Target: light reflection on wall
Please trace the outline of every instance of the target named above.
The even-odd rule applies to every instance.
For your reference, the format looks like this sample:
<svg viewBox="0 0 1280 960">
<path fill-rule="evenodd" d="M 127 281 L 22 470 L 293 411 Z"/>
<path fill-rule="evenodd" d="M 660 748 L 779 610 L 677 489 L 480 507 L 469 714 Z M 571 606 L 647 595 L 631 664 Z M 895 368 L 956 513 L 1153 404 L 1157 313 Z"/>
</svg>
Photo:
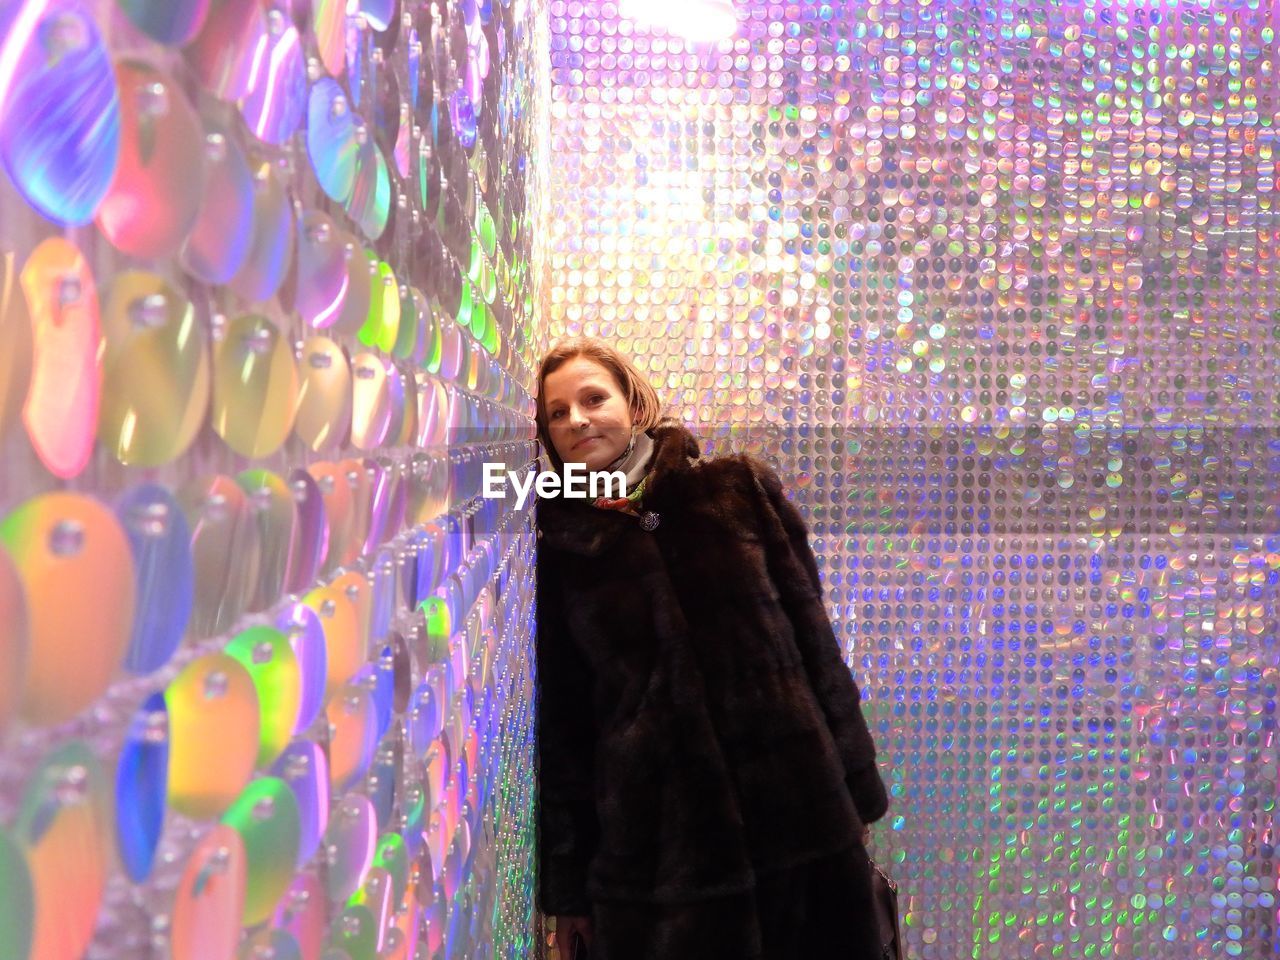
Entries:
<svg viewBox="0 0 1280 960">
<path fill-rule="evenodd" d="M 550 302 L 553 332 L 610 336 L 648 372 L 666 399 L 719 450 L 748 449 L 774 457 L 807 515 L 824 569 L 828 603 L 866 697 L 894 797 L 894 813 L 875 838 L 906 890 L 908 955 L 921 957 L 1262 956 L 1275 950 L 1276 585 L 1280 572 L 1274 475 L 1279 320 L 1275 266 L 1275 10 L 1270 3 L 1130 4 L 740 3 L 734 39 L 700 46 L 615 16 L 610 3 L 553 1 Z"/>
</svg>

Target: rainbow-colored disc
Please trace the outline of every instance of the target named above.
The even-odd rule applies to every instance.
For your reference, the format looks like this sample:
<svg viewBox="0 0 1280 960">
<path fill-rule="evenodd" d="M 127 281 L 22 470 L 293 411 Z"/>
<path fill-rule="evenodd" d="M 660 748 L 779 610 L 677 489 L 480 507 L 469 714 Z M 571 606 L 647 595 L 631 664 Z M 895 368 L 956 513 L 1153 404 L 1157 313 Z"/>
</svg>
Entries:
<svg viewBox="0 0 1280 960">
<path fill-rule="evenodd" d="M 115 67 L 120 91 L 122 124 L 119 162 L 109 189 L 98 208 L 95 220 L 102 234 L 122 253 L 141 259 L 157 259 L 171 254 L 191 230 L 196 221 L 205 179 L 205 135 L 200 121 L 180 85 L 142 60 L 121 60 Z"/>
<path fill-rule="evenodd" d="M 368 317 L 358 333 L 359 341 L 369 347 L 390 353 L 396 345 L 401 322 L 401 304 L 400 291 L 394 271 L 389 264 L 374 257 L 375 274 Z"/>
<path fill-rule="evenodd" d="M 363 247 L 353 235 L 340 228 L 337 232 L 341 241 L 346 272 L 346 291 L 335 324 L 336 331 L 343 334 L 355 334 L 368 318 L 374 282 L 377 272 L 375 255 Z"/>
<path fill-rule="evenodd" d="M 357 635 L 357 644 L 363 655 L 368 649 L 373 601 L 371 586 L 366 575 L 358 571 L 350 571 L 335 578 L 330 585 L 332 589 L 341 591 L 353 606 L 355 612 Z"/>
<path fill-rule="evenodd" d="M 256 763 L 258 767 L 267 767 L 279 757 L 291 739 L 297 722 L 301 697 L 301 677 L 298 660 L 286 635 L 271 626 L 252 626 L 240 632 L 226 646 L 225 653 L 239 661 L 252 679 L 256 691 L 259 711 L 259 743 Z"/>
<path fill-rule="evenodd" d="M 128 539 L 134 560 L 137 584 L 136 614 L 124 668 L 135 674 L 146 674 L 165 664 L 177 648 L 186 629 L 194 603 L 194 569 L 188 525 L 180 506 L 165 487 L 148 484 L 129 490 L 116 505 L 116 513 Z"/>
<path fill-rule="evenodd" d="M 82 956 L 92 937 L 107 880 L 110 834 L 110 794 L 98 760 L 84 743 L 72 741 L 58 748 L 31 774 L 13 831 L 16 841 L 25 854 L 34 893 L 34 938 L 31 957 L 72 960 Z"/>
<path fill-rule="evenodd" d="M 202 86 L 220 100 L 231 102 L 239 101 L 248 92 L 254 54 L 266 33 L 266 18 L 261 4 L 256 0 L 215 0 L 198 35 L 183 51 L 185 60 Z"/>
<path fill-rule="evenodd" d="M 320 960 L 328 916 L 328 903 L 324 888 L 313 872 L 298 873 L 280 900 L 272 920 L 273 926 L 289 933 L 299 946 L 302 960 Z"/>
<path fill-rule="evenodd" d="M 326 709 L 330 732 L 329 746 L 331 791 L 335 794 L 343 793 L 354 785 L 369 769 L 376 747 L 376 718 L 372 696 L 368 690 L 353 682 L 340 687 L 328 702 Z"/>
<path fill-rule="evenodd" d="M 116 0 L 117 4 L 135 26 L 154 40 L 167 45 L 180 46 L 192 40 L 200 30 L 209 11 L 210 0 Z"/>
<path fill-rule="evenodd" d="M 353 395 L 352 442 L 359 450 L 371 450 L 381 445 L 386 437 L 390 426 L 391 412 L 391 401 L 388 382 L 388 366 L 378 355 L 370 352 L 356 354 L 352 359 Z"/>
<path fill-rule="evenodd" d="M 290 22 L 284 10 L 273 6 L 267 11 L 267 28 L 253 51 L 251 68 L 248 80 L 249 91 L 240 103 L 244 119 L 251 132 L 263 142 L 274 145 L 284 144 L 298 129 L 305 115 L 307 99 L 307 82 L 301 40 L 297 28 Z"/>
<path fill-rule="evenodd" d="M 24 678 L 22 714 L 28 723 L 53 724 L 68 720 L 90 704 L 107 688 L 128 649 L 135 609 L 135 571 L 128 540 L 112 513 L 96 500 L 70 493 L 46 493 L 25 502 L 0 522 L 0 541 L 11 556 L 24 589 L 30 641 Z"/>
<path fill-rule="evenodd" d="M 244 489 L 230 477 L 215 475 L 190 481 L 179 490 L 177 499 L 182 506 L 191 532 L 191 549 L 195 571 L 195 597 L 189 629 L 195 637 L 215 636 L 229 629 L 248 606 L 258 586 L 259 552 L 259 527 Z"/>
<path fill-rule="evenodd" d="M 327 756 L 319 745 L 308 740 L 298 740 L 288 746 L 272 768 L 272 773 L 286 782 L 294 794 L 299 814 L 299 843 L 296 867 L 301 868 L 312 858 L 327 827 L 330 807 L 330 794 Z"/>
<path fill-rule="evenodd" d="M 231 804 L 251 778 L 260 747 L 258 695 L 252 678 L 238 660 L 224 653 L 212 653 L 191 661 L 170 684 L 164 693 L 170 721 L 170 754 L 168 796 L 170 808 L 193 818 L 217 817 Z"/>
<path fill-rule="evenodd" d="M 99 419 L 99 438 L 120 462 L 132 466 L 159 466 L 180 456 L 192 443 L 208 409 L 210 385 L 207 336 L 198 323 L 192 303 L 158 275 L 127 270 L 113 277 L 103 312 L 103 383 Z"/>
<path fill-rule="evenodd" d="M 215 118 L 215 111 L 207 110 L 204 121 L 205 131 L 204 150 L 206 169 L 204 191 L 195 223 L 179 251 L 179 259 L 185 270 L 198 279 L 211 284 L 226 284 L 239 272 L 249 253 L 254 234 L 254 179 L 252 170 L 234 128 Z"/>
<path fill-rule="evenodd" d="M 350 292 L 347 265 L 346 233 L 338 229 L 328 215 L 319 211 L 309 210 L 302 214 L 298 226 L 297 249 L 297 288 L 295 307 L 304 320 L 315 329 L 327 329 L 334 326 L 342 316 L 343 306 Z"/>
<path fill-rule="evenodd" d="M 338 561 L 343 565 L 354 564 L 362 554 L 369 529 L 373 490 L 373 478 L 362 460 L 349 458 L 339 462 L 338 466 L 343 470 L 351 493 L 352 505 L 351 509 L 352 519 L 349 538 L 346 542 L 346 548 Z"/>
<path fill-rule="evenodd" d="M 235 452 L 250 458 L 260 458 L 271 454 L 283 444 L 293 424 L 298 386 L 298 374 L 293 354 L 288 341 L 266 317 L 252 314 L 239 317 L 228 325 L 214 351 L 213 400 L 211 414 L 213 428 Z"/>
<path fill-rule="evenodd" d="M 234 828 L 243 839 L 246 859 L 246 886 L 242 924 L 252 927 L 270 917 L 288 886 L 296 866 L 299 841 L 299 817 L 297 803 L 288 785 L 277 777 L 262 777 L 249 784 L 222 817 L 221 822 Z"/>
<path fill-rule="evenodd" d="M 266 301 L 276 294 L 293 264 L 295 252 L 295 220 L 286 189 L 270 162 L 263 161 L 256 164 L 252 172 L 253 192 L 252 232 L 242 266 L 229 283 L 232 290 L 251 303 Z"/>
<path fill-rule="evenodd" d="M 326 71 L 334 77 L 341 77 L 346 70 L 346 53 L 345 36 L 347 3 L 342 0 L 314 0 L 311 4 L 312 27 L 321 60 Z"/>
<path fill-rule="evenodd" d="M 342 955 L 351 960 L 376 960 L 378 952 L 378 937 L 380 926 L 378 919 L 368 906 L 357 903 L 342 910 L 335 921 L 337 947 L 332 949 L 340 950 Z M 329 956 L 324 960 L 333 960 Z"/>
<path fill-rule="evenodd" d="M 199 842 L 187 861 L 176 891 L 171 914 L 170 951 L 173 960 L 203 960 L 210 957 L 233 958 L 241 936 L 241 925 L 245 909 L 247 880 L 245 843 L 233 825 L 219 823 L 215 825 Z"/>
<path fill-rule="evenodd" d="M 304 341 L 300 365 L 302 376 L 293 431 L 314 453 L 333 449 L 343 442 L 349 434 L 352 407 L 350 366 L 344 351 L 328 337 L 314 336 Z"/>
<path fill-rule="evenodd" d="M 89 10 L 77 0 L 11 0 L 0 7 L 0 159 L 23 197 L 41 214 L 58 224 L 76 226 L 90 223 L 109 188 L 117 167 L 121 142 L 121 106 L 116 77 L 100 33 Z"/>
<path fill-rule="evenodd" d="M 269 470 L 251 469 L 237 475 L 237 482 L 247 495 L 249 511 L 258 528 L 259 562 L 257 587 L 248 605 L 248 611 L 261 611 L 274 604 L 281 594 L 289 573 L 298 517 L 297 507 L 292 492 L 284 480 Z"/>
<path fill-rule="evenodd" d="M 5 930 L 5 944 L 14 960 L 28 960 L 34 935 L 33 924 L 35 915 L 34 892 L 30 873 L 24 853 L 5 830 L 0 829 L 0 930 Z"/>
<path fill-rule="evenodd" d="M 345 204 L 351 195 L 356 171 L 356 162 L 360 144 L 357 135 L 357 127 L 364 133 L 362 122 L 353 112 L 345 92 L 335 80 L 325 77 L 310 87 L 306 138 L 307 150 L 316 179 L 323 191 L 336 203 Z"/>
<path fill-rule="evenodd" d="M 344 901 L 357 890 L 372 866 L 377 837 L 375 812 L 368 798 L 354 794 L 343 799 L 332 813 L 325 839 L 329 867 L 328 876 L 328 892 L 331 899 Z"/>
<path fill-rule="evenodd" d="M 352 189 L 346 204 L 347 211 L 360 227 L 362 233 L 370 240 L 377 240 L 386 229 L 391 207 L 391 187 L 388 166 L 384 155 L 370 134 L 366 134 L 366 139 L 359 149 Z"/>
<path fill-rule="evenodd" d="M 324 704 L 327 678 L 327 654 L 324 631 L 319 614 L 303 603 L 296 603 L 285 608 L 277 617 L 276 626 L 288 639 L 298 663 L 300 684 L 298 715 L 294 732 L 299 734 L 309 728 Z"/>
<path fill-rule="evenodd" d="M 330 586 L 315 588 L 303 597 L 302 603 L 318 615 L 324 633 L 327 665 L 326 700 L 351 678 L 359 667 L 364 655 L 355 605 L 341 590 Z"/>
<path fill-rule="evenodd" d="M 324 560 L 324 569 L 331 569 L 344 562 L 349 543 L 353 540 L 354 519 L 352 511 L 352 491 L 344 469 L 336 463 L 321 461 L 310 465 L 308 471 L 318 487 L 324 503 L 324 513 L 327 523 L 327 543 Z"/>
</svg>

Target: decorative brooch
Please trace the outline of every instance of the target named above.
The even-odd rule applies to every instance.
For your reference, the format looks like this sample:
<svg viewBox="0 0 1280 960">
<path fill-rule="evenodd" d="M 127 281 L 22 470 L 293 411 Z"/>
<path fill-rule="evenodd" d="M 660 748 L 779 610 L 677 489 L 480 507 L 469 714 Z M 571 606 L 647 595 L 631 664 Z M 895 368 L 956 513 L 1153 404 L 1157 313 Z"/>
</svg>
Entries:
<svg viewBox="0 0 1280 960">
<path fill-rule="evenodd" d="M 604 509 L 615 509 L 638 517 L 641 529 L 651 532 L 658 527 L 660 520 L 660 513 L 653 511 L 648 511 L 640 509 L 641 500 L 647 478 L 646 476 L 637 487 L 624 498 L 609 500 L 602 497 L 595 500 L 595 506 Z"/>
</svg>

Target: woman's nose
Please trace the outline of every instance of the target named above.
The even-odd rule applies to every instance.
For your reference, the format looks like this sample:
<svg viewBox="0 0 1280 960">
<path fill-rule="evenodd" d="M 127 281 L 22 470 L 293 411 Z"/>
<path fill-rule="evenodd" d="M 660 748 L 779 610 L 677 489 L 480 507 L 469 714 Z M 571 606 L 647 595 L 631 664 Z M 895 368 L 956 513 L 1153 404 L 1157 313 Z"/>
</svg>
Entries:
<svg viewBox="0 0 1280 960">
<path fill-rule="evenodd" d="M 571 426 L 575 429 L 580 429 L 588 424 L 588 420 L 583 411 L 578 408 L 572 408 L 569 415 Z"/>
</svg>

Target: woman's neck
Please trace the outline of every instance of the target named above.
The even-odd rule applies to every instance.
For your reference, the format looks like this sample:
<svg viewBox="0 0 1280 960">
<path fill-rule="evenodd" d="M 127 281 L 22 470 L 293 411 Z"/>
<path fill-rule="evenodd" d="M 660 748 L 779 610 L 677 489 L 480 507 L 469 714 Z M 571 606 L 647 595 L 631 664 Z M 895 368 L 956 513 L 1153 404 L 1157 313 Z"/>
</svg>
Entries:
<svg viewBox="0 0 1280 960">
<path fill-rule="evenodd" d="M 634 489 L 647 472 L 655 447 L 655 441 L 645 432 L 641 431 L 636 433 L 633 443 L 614 461 L 604 468 L 607 472 L 620 471 L 624 473 L 628 490 Z"/>
</svg>

